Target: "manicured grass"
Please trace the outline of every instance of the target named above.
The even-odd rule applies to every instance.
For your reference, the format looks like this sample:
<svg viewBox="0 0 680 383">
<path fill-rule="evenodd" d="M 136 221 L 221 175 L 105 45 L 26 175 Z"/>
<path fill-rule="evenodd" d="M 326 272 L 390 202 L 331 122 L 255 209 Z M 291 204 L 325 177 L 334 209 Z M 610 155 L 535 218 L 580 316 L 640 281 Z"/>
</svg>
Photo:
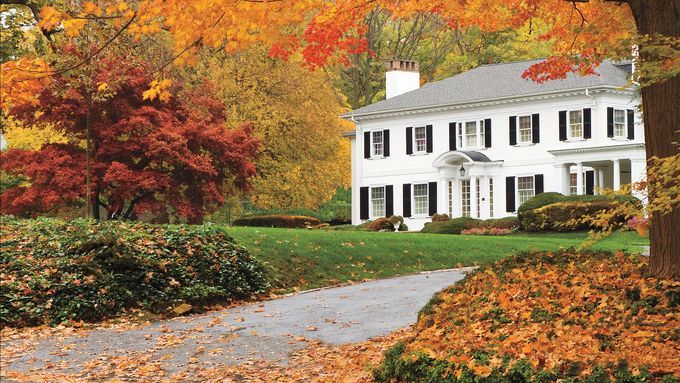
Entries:
<svg viewBox="0 0 680 383">
<path fill-rule="evenodd" d="M 557 250 L 561 248 L 577 247 L 587 237 L 587 233 L 522 233 L 501 237 L 407 233 L 381 233 L 350 231 L 338 231 L 241 227 L 232 227 L 227 230 L 241 244 L 250 249 L 255 256 L 272 268 L 273 286 L 285 290 L 306 289 L 365 279 L 383 278 L 422 271 L 486 264 L 519 251 L 532 250 Z M 639 237 L 635 232 L 617 233 L 597 244 L 596 249 L 637 251 L 648 243 L 647 239 Z"/>
</svg>

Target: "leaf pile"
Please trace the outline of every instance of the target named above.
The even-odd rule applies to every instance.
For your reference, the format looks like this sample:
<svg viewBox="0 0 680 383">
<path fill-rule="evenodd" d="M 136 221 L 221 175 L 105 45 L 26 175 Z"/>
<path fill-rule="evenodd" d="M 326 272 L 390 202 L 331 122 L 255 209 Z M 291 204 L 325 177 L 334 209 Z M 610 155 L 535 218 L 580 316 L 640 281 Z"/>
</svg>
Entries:
<svg viewBox="0 0 680 383">
<path fill-rule="evenodd" d="M 386 355 L 386 362 L 375 372 L 376 380 L 468 382 L 563 381 L 606 382 L 611 380 L 631 382 L 676 381 L 680 375 L 678 359 L 680 352 L 680 282 L 645 277 L 646 257 L 619 254 L 563 252 L 556 253 L 519 255 L 469 275 L 464 281 L 438 294 L 421 312 L 414 337 L 393 347 Z"/>
<path fill-rule="evenodd" d="M 22 220 L 3 218 L 0 226 L 0 326 L 24 326 L 45 323 L 54 324 L 71 320 L 95 321 L 114 316 L 129 308 L 139 308 L 156 312 L 176 302 L 199 304 L 248 298 L 265 290 L 268 286 L 262 266 L 246 249 L 240 246 L 221 228 L 210 226 L 161 226 L 125 223 L 116 221 L 94 224 L 81 220 L 66 222 L 52 219 Z"/>
</svg>

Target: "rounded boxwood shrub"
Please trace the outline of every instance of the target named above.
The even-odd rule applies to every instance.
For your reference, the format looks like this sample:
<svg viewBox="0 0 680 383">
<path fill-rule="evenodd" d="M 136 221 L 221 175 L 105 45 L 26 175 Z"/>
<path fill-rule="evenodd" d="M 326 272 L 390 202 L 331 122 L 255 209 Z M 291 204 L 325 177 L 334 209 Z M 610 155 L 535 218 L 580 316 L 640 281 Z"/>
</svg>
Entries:
<svg viewBox="0 0 680 383">
<path fill-rule="evenodd" d="M 45 323 L 55 324 L 70 320 L 95 321 L 114 316 L 129 308 L 139 308 L 159 313 L 170 306 L 180 302 L 195 304 L 244 299 L 265 291 L 268 286 L 263 267 L 244 247 L 240 246 L 220 227 L 180 225 L 166 226 L 115 221 L 96 224 L 83 220 L 66 222 L 53 219 L 21 220 L 3 218 L 0 222 L 0 285 L 0 326 L 24 326 Z"/>
<path fill-rule="evenodd" d="M 249 215 L 238 218 L 233 223 L 234 226 L 266 227 L 287 228 L 302 228 L 319 225 L 322 222 L 316 218 L 308 216 L 289 215 L 277 214 L 272 214 L 268 215 Z"/>
<path fill-rule="evenodd" d="M 390 219 L 391 218 L 381 217 L 371 221 L 368 221 L 361 225 L 362 230 L 375 232 L 383 230 L 388 231 L 394 231 L 394 225 Z"/>
<path fill-rule="evenodd" d="M 460 234 L 462 230 L 474 227 L 476 227 L 481 220 L 469 217 L 461 217 L 443 221 L 426 223 L 424 227 L 421 231 L 421 233 L 448 234 Z"/>
<path fill-rule="evenodd" d="M 452 218 L 447 214 L 441 214 L 437 213 L 437 214 L 432 215 L 431 220 L 433 222 L 437 222 L 450 220 Z"/>
</svg>

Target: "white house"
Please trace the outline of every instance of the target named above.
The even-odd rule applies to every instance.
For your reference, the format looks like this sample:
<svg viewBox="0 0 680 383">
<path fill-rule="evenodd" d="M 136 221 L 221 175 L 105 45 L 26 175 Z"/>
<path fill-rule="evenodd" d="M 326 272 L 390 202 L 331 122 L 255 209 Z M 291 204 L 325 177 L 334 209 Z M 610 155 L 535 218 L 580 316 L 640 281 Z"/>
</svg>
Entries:
<svg viewBox="0 0 680 383">
<path fill-rule="evenodd" d="M 640 100 L 629 83 L 630 64 L 606 62 L 596 68 L 597 75 L 581 76 L 572 73 L 568 78 L 539 84 L 522 78 L 522 73 L 536 61 L 486 65 L 452 77 L 420 86 L 417 63 L 410 61 L 391 61 L 388 66 L 386 89 L 387 99 L 347 113 L 341 117 L 356 123 L 356 130 L 345 135 L 351 139 L 352 173 L 352 224 L 385 216 L 402 215 L 411 230 L 420 230 L 434 213 L 446 213 L 453 217 L 470 216 L 484 219 L 513 215 L 523 202 L 541 192 L 554 191 L 566 194 L 592 194 L 599 187 L 619 189 L 620 185 L 643 178 L 646 161 L 642 120 L 638 110 Z"/>
</svg>

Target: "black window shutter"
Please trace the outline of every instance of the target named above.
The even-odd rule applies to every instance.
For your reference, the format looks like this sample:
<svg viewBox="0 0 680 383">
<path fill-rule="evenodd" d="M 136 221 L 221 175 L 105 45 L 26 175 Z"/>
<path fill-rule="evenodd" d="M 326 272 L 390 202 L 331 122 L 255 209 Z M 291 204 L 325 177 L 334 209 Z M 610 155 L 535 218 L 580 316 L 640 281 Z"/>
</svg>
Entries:
<svg viewBox="0 0 680 383">
<path fill-rule="evenodd" d="M 364 135 L 364 158 L 370 158 L 371 156 L 371 141 L 370 143 L 371 133 L 369 132 L 365 132 Z"/>
<path fill-rule="evenodd" d="M 534 177 L 534 195 L 536 195 L 540 194 L 544 192 L 544 175 L 542 174 L 536 174 Z"/>
<path fill-rule="evenodd" d="M 491 125 L 491 119 L 485 119 L 484 122 L 485 145 L 486 148 L 490 148 L 492 144 Z"/>
<path fill-rule="evenodd" d="M 428 189 L 429 214 L 429 216 L 431 216 L 437 213 L 437 182 L 429 182 Z"/>
<path fill-rule="evenodd" d="M 634 128 L 634 110 L 627 110 L 627 137 L 628 139 L 633 140 L 635 135 Z"/>
<path fill-rule="evenodd" d="M 411 184 L 403 184 L 403 217 L 411 217 Z"/>
<path fill-rule="evenodd" d="M 562 141 L 566 141 L 567 139 L 567 112 L 565 111 L 560 111 L 559 114 L 559 140 Z"/>
<path fill-rule="evenodd" d="M 515 205 L 515 176 L 506 177 L 506 212 L 513 212 L 516 210 Z"/>
<path fill-rule="evenodd" d="M 383 133 L 383 156 L 387 158 L 390 154 L 390 131 L 388 130 L 384 130 Z"/>
<path fill-rule="evenodd" d="M 510 145 L 516 145 L 517 143 L 517 117 L 512 115 L 509 119 L 509 139 Z"/>
<path fill-rule="evenodd" d="M 409 154 L 413 154 L 413 128 L 411 127 L 407 127 L 406 130 L 406 154 L 411 155 Z"/>
<path fill-rule="evenodd" d="M 614 137 L 614 108 L 612 107 L 608 107 L 607 110 L 607 137 Z"/>
<path fill-rule="evenodd" d="M 369 187 L 361 187 L 360 190 L 360 219 L 364 220 L 369 219 Z"/>
<path fill-rule="evenodd" d="M 433 151 L 433 126 L 431 125 L 426 125 L 426 149 L 427 153 L 432 153 Z"/>
<path fill-rule="evenodd" d="M 594 170 L 590 170 L 585 172 L 585 193 L 588 195 L 593 195 L 594 193 Z"/>
<path fill-rule="evenodd" d="M 535 143 L 539 143 L 540 141 L 540 119 L 539 114 L 532 114 L 532 142 Z"/>
<path fill-rule="evenodd" d="M 449 122 L 449 150 L 453 151 L 457 150 L 456 139 L 457 136 L 456 131 L 456 124 L 455 122 L 451 122 L 450 124 Z"/>
<path fill-rule="evenodd" d="M 386 185 L 385 188 L 385 198 L 386 206 L 385 210 L 386 214 L 386 217 L 390 217 L 395 214 L 394 213 L 393 200 L 393 185 Z"/>
<path fill-rule="evenodd" d="M 583 119 L 584 133 L 583 135 L 585 139 L 589 139 L 592 137 L 591 118 L 591 110 L 590 108 L 586 108 L 584 109 L 583 110 Z"/>
</svg>

